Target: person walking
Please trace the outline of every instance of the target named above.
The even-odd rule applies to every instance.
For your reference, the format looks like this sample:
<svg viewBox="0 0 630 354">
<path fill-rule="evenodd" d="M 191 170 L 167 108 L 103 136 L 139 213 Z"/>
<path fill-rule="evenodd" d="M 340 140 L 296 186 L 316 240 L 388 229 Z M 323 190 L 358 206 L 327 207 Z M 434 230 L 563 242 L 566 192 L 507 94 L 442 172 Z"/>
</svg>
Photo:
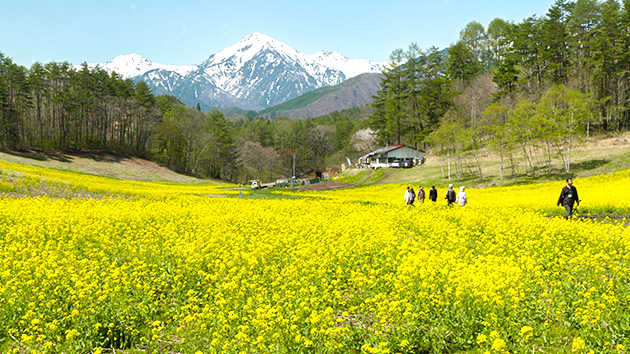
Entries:
<svg viewBox="0 0 630 354">
<path fill-rule="evenodd" d="M 429 199 L 434 202 L 436 202 L 437 198 L 437 194 L 438 194 L 436 189 L 433 185 L 429 193 Z"/>
<path fill-rule="evenodd" d="M 564 206 L 567 213 L 565 218 L 568 219 L 572 217 L 574 203 L 577 203 L 577 206 L 579 206 L 579 201 L 577 189 L 573 185 L 572 178 L 567 178 L 566 181 L 567 185 L 563 187 L 559 198 L 557 204 L 559 206 Z"/>
<path fill-rule="evenodd" d="M 453 189 L 453 184 L 449 184 L 449 187 L 447 191 L 446 190 L 446 195 L 445 199 L 447 200 L 448 206 L 452 206 L 452 205 L 456 200 L 456 193 Z"/>
<path fill-rule="evenodd" d="M 413 188 L 411 188 L 410 191 L 410 196 L 411 198 L 410 205 L 412 205 L 412 207 L 415 200 L 416 196 L 415 192 Z"/>
<path fill-rule="evenodd" d="M 410 187 L 407 187 L 407 190 L 405 191 L 404 198 L 406 204 L 409 205 L 411 204 L 411 194 Z"/>
<path fill-rule="evenodd" d="M 423 186 L 419 186 L 418 194 L 417 195 L 419 203 L 423 203 L 425 198 L 425 192 L 423 188 Z"/>
<path fill-rule="evenodd" d="M 465 187 L 461 185 L 459 193 L 457 195 L 456 202 L 462 206 L 463 208 L 467 203 L 467 196 L 465 192 Z"/>
</svg>

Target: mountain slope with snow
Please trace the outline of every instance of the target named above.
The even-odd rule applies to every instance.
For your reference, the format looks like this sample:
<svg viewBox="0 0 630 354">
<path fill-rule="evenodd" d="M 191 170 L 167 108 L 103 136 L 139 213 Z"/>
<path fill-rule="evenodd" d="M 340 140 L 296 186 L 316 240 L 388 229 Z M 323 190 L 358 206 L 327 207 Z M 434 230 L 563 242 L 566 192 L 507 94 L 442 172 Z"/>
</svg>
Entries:
<svg viewBox="0 0 630 354">
<path fill-rule="evenodd" d="M 384 64 L 359 59 L 351 60 L 336 52 L 321 51 L 311 55 L 305 54 L 286 44 L 260 33 L 252 33 L 237 43 L 210 56 L 207 60 L 192 66 L 177 66 L 157 64 L 136 54 L 118 56 L 108 63 L 88 65 L 92 67 L 97 66 L 110 72 L 116 72 L 126 78 L 130 78 L 136 81 L 145 81 L 153 90 L 155 94 L 170 94 L 177 97 L 183 102 L 192 106 L 201 105 L 202 109 L 230 107 L 259 110 L 281 103 L 321 87 L 336 85 L 348 79 L 364 73 L 380 73 Z"/>
<path fill-rule="evenodd" d="M 196 67 L 193 65 L 184 66 L 170 65 L 164 65 L 155 63 L 137 54 L 133 53 L 128 55 L 121 55 L 117 56 L 109 62 L 101 64 L 88 64 L 89 69 L 90 68 L 98 67 L 109 72 L 115 72 L 119 74 L 124 78 L 134 78 L 143 75 L 148 72 L 154 70 L 162 70 L 175 72 L 180 75 L 184 76 Z"/>
</svg>

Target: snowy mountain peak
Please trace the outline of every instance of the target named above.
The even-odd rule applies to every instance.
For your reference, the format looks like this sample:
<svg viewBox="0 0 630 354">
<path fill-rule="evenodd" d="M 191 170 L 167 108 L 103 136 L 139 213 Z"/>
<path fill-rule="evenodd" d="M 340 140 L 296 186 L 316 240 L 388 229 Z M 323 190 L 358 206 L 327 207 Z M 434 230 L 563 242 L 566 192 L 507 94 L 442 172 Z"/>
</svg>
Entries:
<svg viewBox="0 0 630 354">
<path fill-rule="evenodd" d="M 362 59 L 349 59 L 345 56 L 335 51 L 319 51 L 309 56 L 310 59 L 320 64 L 320 65 L 334 69 L 344 73 L 346 79 L 354 77 L 364 73 L 372 72 L 373 73 L 381 72 L 383 68 L 383 63 L 377 63 Z"/>
<path fill-rule="evenodd" d="M 349 59 L 348 58 L 341 54 L 337 52 L 333 51 L 319 51 L 310 56 L 316 59 L 317 58 L 332 60 L 341 61 L 346 61 Z"/>
<path fill-rule="evenodd" d="M 150 60 L 145 58 L 138 54 L 133 53 L 126 55 L 119 55 L 110 61 L 103 64 L 88 64 L 89 69 L 90 68 L 98 67 L 109 72 L 116 72 L 124 78 L 133 78 L 138 77 L 152 70 L 161 69 L 175 72 L 181 75 L 185 75 L 196 67 L 189 65 L 187 66 L 165 65 L 154 63 Z"/>
<path fill-rule="evenodd" d="M 256 32 L 254 32 L 233 45 L 228 47 L 213 55 L 206 61 L 208 62 L 219 63 L 228 60 L 235 60 L 239 62 L 246 62 L 250 60 L 259 53 L 265 50 L 275 51 L 290 57 L 298 57 L 300 52 L 284 43 L 274 39 L 272 37 Z"/>
<path fill-rule="evenodd" d="M 254 32 L 249 35 L 243 38 L 240 42 L 276 42 L 276 40 L 269 36 L 258 32 Z"/>
<path fill-rule="evenodd" d="M 119 55 L 107 63 L 108 64 L 122 64 L 126 65 L 133 64 L 141 65 L 142 64 L 151 64 L 152 62 L 138 54 L 134 53 L 130 53 L 132 54 L 124 55 Z"/>
<path fill-rule="evenodd" d="M 240 46 L 244 47 L 253 46 L 260 48 L 264 48 L 269 49 L 273 48 L 277 50 L 284 50 L 292 52 L 298 52 L 297 50 L 267 35 L 258 32 L 254 32 L 241 40 L 235 46 Z"/>
<path fill-rule="evenodd" d="M 108 62 L 98 66 L 109 71 L 114 71 L 126 78 L 129 78 L 144 74 L 144 73 L 153 69 L 155 65 L 149 60 L 137 54 L 134 53 L 126 55 L 120 55 Z"/>
<path fill-rule="evenodd" d="M 370 72 L 374 73 L 382 71 L 382 64 L 359 59 L 351 60 L 334 51 L 321 51 L 311 55 L 304 54 L 296 49 L 265 34 L 254 32 L 232 45 L 212 55 L 205 61 L 193 66 L 162 65 L 151 61 L 137 54 L 119 55 L 109 62 L 102 64 L 89 64 L 90 67 L 99 67 L 110 72 L 116 72 L 126 78 L 145 81 L 158 94 L 171 94 L 194 106 L 200 102 L 206 107 L 216 107 L 237 106 L 247 109 L 259 109 L 283 102 L 320 87 L 335 85 L 360 74 Z"/>
</svg>

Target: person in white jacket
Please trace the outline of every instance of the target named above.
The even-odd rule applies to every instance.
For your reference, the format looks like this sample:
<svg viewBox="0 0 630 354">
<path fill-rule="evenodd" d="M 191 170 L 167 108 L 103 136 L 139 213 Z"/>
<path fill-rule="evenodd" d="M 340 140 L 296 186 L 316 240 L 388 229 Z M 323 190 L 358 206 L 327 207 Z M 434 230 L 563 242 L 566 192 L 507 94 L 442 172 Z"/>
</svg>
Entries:
<svg viewBox="0 0 630 354">
<path fill-rule="evenodd" d="M 406 204 L 411 205 L 412 205 L 412 194 L 410 188 L 411 187 L 407 187 L 407 191 L 406 189 L 404 196 L 404 201 L 405 199 Z"/>
<path fill-rule="evenodd" d="M 461 185 L 460 190 L 455 201 L 463 207 L 466 205 L 467 201 L 467 196 L 465 192 L 465 187 Z"/>
</svg>

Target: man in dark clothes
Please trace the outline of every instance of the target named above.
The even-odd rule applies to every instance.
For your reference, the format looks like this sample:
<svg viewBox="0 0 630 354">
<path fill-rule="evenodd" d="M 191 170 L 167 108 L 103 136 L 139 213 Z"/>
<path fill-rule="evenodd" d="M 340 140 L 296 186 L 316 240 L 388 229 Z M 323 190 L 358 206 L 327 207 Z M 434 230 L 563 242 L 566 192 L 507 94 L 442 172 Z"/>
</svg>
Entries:
<svg viewBox="0 0 630 354">
<path fill-rule="evenodd" d="M 563 205 L 567 212 L 566 220 L 567 219 L 571 218 L 573 210 L 574 203 L 577 203 L 577 206 L 579 206 L 579 202 L 578 193 L 576 189 L 573 185 L 572 177 L 566 179 L 567 184 L 562 190 L 559 199 L 557 203 L 558 206 Z"/>
<path fill-rule="evenodd" d="M 429 194 L 429 199 L 434 202 L 436 201 L 437 197 L 437 191 L 435 187 L 436 186 L 432 186 L 432 187 Z"/>
</svg>

